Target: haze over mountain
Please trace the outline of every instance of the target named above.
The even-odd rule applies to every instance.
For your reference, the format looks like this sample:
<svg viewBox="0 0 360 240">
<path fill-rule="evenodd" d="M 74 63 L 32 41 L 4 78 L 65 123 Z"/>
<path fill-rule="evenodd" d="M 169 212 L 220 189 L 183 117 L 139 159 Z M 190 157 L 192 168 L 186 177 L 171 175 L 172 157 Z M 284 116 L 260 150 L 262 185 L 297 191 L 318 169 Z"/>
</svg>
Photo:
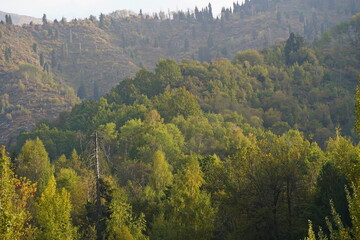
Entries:
<svg viewBox="0 0 360 240">
<path fill-rule="evenodd" d="M 13 13 L 9 13 L 0 11 L 0 21 L 4 21 L 5 23 L 5 15 L 11 15 L 13 23 L 13 24 L 18 25 L 28 24 L 31 22 L 33 22 L 35 24 L 41 24 L 42 22 L 43 21 L 39 18 L 37 18 L 29 16 L 21 15 Z"/>
<path fill-rule="evenodd" d="M 219 18 L 215 17 L 211 4 L 188 11 L 160 12 L 152 15 L 134 13 L 126 11 L 115 11 L 107 15 L 93 16 L 83 20 L 58 19 L 57 23 L 46 19 L 41 25 L 33 24 L 20 27 L 4 24 L 0 26 L 2 36 L 0 43 L 3 50 L 0 65 L 0 70 L 7 87 L 0 90 L 0 95 L 9 94 L 10 101 L 2 117 L 1 130 L 7 132 L 3 137 L 3 142 L 20 131 L 20 126 L 27 129 L 41 118 L 56 117 L 57 112 L 67 109 L 72 103 L 76 102 L 74 93 L 80 97 L 97 99 L 126 77 L 133 77 L 140 68 L 154 69 L 160 58 L 171 58 L 179 61 L 184 58 L 208 62 L 214 59 L 223 57 L 232 59 L 237 51 L 254 48 L 259 49 L 287 40 L 290 31 L 303 35 L 310 42 L 320 37 L 323 32 L 336 24 L 349 19 L 359 8 L 359 2 L 350 0 L 344 1 L 301 1 L 297 0 L 275 1 L 252 0 L 241 4 L 234 3 L 231 7 L 224 7 Z M 23 64 L 30 64 L 34 67 L 22 67 L 28 71 L 46 71 L 54 82 L 57 89 L 53 91 L 65 95 L 65 102 L 58 96 L 44 97 L 28 78 L 21 79 L 22 84 L 34 86 L 34 101 L 42 105 L 41 110 L 44 114 L 36 114 L 34 108 L 27 106 L 30 102 L 17 96 L 26 96 L 13 84 L 19 84 L 19 79 L 15 74 Z M 21 124 L 26 108 L 31 114 L 25 114 L 28 122 Z M 16 19 L 25 19 L 14 15 L 13 24 Z M 55 105 L 49 104 L 50 97 Z M 25 87 L 26 91 L 32 88 Z"/>
<path fill-rule="evenodd" d="M 188 0 L 178 1 L 157 0 L 151 1 L 138 0 L 132 1 L 110 0 L 73 0 L 53 1 L 31 0 L 33 1 L 21 0 L 13 0 L 11 1 L 6 1 L 2 3 L 2 11 L 14 12 L 19 14 L 20 13 L 24 15 L 34 16 L 40 18 L 45 12 L 50 20 L 59 19 L 63 17 L 70 19 L 79 18 L 83 19 L 88 17 L 91 15 L 100 15 L 100 13 L 107 14 L 116 10 L 128 10 L 137 13 L 142 9 L 143 13 L 151 14 L 160 11 L 169 12 L 180 10 L 187 11 L 187 9 L 194 9 L 196 6 L 200 8 L 207 5 L 210 1 L 213 6 L 213 11 L 216 16 L 220 14 L 222 7 L 230 7 L 234 1 L 230 0 L 215 0 L 211 1 L 205 0 L 198 0 L 194 1 Z"/>
<path fill-rule="evenodd" d="M 221 16 L 217 17 L 211 4 L 191 10 L 162 11 L 151 14 L 121 10 L 80 19 L 62 18 L 51 22 L 45 14 L 40 24 L 15 25 L 12 17 L 6 14 L 5 21 L 0 23 L 0 146 L 0 173 L 0 240 L 75 240 L 79 239 L 94 240 L 239 240 L 360 240 L 360 0 L 248 0 L 243 4 L 236 3 L 221 10 Z M 69 3 L 68 7 L 75 7 L 70 0 L 59 2 L 42 1 L 44 5 Z"/>
</svg>

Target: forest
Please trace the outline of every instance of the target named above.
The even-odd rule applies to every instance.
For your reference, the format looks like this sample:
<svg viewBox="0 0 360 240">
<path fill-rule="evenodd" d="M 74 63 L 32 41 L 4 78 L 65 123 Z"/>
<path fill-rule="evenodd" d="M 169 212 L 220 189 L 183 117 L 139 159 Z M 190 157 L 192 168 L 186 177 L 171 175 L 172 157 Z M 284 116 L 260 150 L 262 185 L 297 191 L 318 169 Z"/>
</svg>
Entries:
<svg viewBox="0 0 360 240">
<path fill-rule="evenodd" d="M 103 96 L 96 99 L 84 99 L 68 111 L 61 112 L 55 120 L 42 120 L 31 130 L 24 130 L 16 138 L 16 144 L 1 148 L 0 167 L 0 239 L 52 239 L 56 240 L 89 239 L 130 240 L 223 239 L 268 240 L 293 239 L 316 240 L 360 239 L 360 148 L 358 138 L 360 131 L 360 59 L 360 13 L 350 19 L 325 31 L 311 43 L 299 34 L 289 32 L 288 40 L 258 50 L 252 49 L 235 52 L 232 58 L 220 58 L 208 61 L 160 59 L 153 70 L 142 68 L 132 77 L 124 79 Z M 40 73 L 26 64 L 22 69 L 41 77 L 45 88 L 73 96 L 68 90 L 57 87 L 47 69 Z M 2 114 L 15 106 L 6 105 L 6 98 L 1 98 Z"/>
<path fill-rule="evenodd" d="M 0 133 L 0 145 L 16 145 L 16 137 L 22 130 L 31 131 L 41 119 L 54 120 L 61 111 L 70 111 L 72 107 L 83 99 L 91 99 L 98 100 L 125 78 L 134 78 L 137 72 L 143 68 L 153 72 L 160 59 L 172 59 L 181 63 L 183 58 L 208 63 L 221 58 L 233 60 L 238 51 L 253 49 L 261 51 L 265 47 L 270 48 L 287 40 L 291 31 L 302 36 L 306 42 L 318 41 L 324 33 L 328 32 L 336 25 L 344 21 L 350 21 L 352 16 L 360 11 L 360 2 L 356 0 L 251 0 L 235 2 L 230 6 L 224 6 L 220 13 L 214 12 L 212 5 L 198 6 L 191 9 L 150 13 L 141 10 L 134 12 L 122 10 L 79 18 L 69 19 L 63 18 L 53 19 L 45 13 L 36 19 L 14 14 L 0 12 Z M 333 56 L 326 59 L 326 65 L 338 72 L 330 74 L 333 78 L 337 75 L 339 82 L 331 81 L 341 87 L 348 83 L 348 79 L 353 79 L 354 65 L 354 52 L 337 47 L 338 52 L 328 52 L 333 46 L 323 49 L 316 56 Z M 346 100 L 338 100 L 337 107 L 352 98 L 354 83 Z M 316 135 L 324 135 L 324 141 L 330 135 L 323 127 Z M 328 41 L 332 32 L 322 40 Z M 267 59 L 265 64 L 270 65 L 271 60 Z M 325 63 L 319 58 L 321 67 Z M 331 65 L 334 60 L 337 66 Z M 350 112 L 348 107 L 344 112 Z M 351 129 L 351 123 L 346 129 Z M 262 115 L 257 111 L 256 116 Z M 343 62 L 337 61 L 340 57 Z M 346 40 L 348 36 L 342 35 Z"/>
</svg>

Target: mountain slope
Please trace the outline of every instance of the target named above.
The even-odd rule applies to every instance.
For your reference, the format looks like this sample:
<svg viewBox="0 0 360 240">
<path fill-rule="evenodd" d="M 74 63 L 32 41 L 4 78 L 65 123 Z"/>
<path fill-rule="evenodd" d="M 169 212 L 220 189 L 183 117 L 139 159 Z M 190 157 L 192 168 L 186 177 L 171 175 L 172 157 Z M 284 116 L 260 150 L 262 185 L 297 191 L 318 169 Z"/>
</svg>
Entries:
<svg viewBox="0 0 360 240">
<path fill-rule="evenodd" d="M 33 22 L 35 24 L 41 24 L 42 22 L 42 20 L 41 19 L 29 16 L 21 15 L 12 13 L 8 13 L 0 11 L 0 22 L 1 20 L 5 22 L 5 15 L 10 15 L 12 19 L 13 24 L 21 26 L 21 25 L 26 24 L 30 24 L 30 22 Z"/>
<path fill-rule="evenodd" d="M 247 1 L 242 5 L 235 4 L 230 8 L 224 8 L 220 18 L 213 18 L 210 5 L 200 10 L 184 12 L 180 11 L 171 13 L 169 17 L 160 12 L 151 16 L 147 15 L 124 14 L 120 11 L 98 17 L 91 16 L 87 19 L 74 19 L 69 22 L 64 19 L 40 25 L 31 24 L 20 27 L 4 24 L 0 25 L 0 70 L 2 82 L 9 84 L 1 90 L 1 96 L 9 95 L 11 106 L 21 105 L 26 109 L 33 111 L 34 107 L 26 100 L 16 101 L 24 93 L 8 86 L 19 84 L 19 80 L 35 94 L 31 98 L 35 101 L 45 101 L 41 108 L 47 113 L 29 117 L 29 122 L 17 124 L 18 119 L 13 117 L 11 121 L 4 115 L 13 113 L 8 104 L 1 104 L 8 110 L 3 110 L 0 126 L 7 126 L 1 129 L 13 129 L 16 134 L 22 126 L 29 129 L 41 117 L 52 117 L 76 101 L 73 91 L 82 99 L 97 99 L 125 78 L 133 77 L 140 68 L 155 69 L 159 58 L 171 58 L 179 61 L 184 58 L 208 62 L 214 59 L 223 57 L 232 59 L 237 51 L 252 48 L 258 49 L 278 43 L 287 39 L 290 31 L 304 35 L 308 41 L 320 38 L 322 32 L 341 21 L 350 19 L 353 12 L 360 9 L 359 2 L 350 0 L 342 1 L 319 0 L 315 2 L 298 0 L 276 1 L 253 0 Z M 40 71 L 34 76 L 44 72 L 56 83 L 46 90 L 49 94 L 45 98 L 43 88 L 30 88 L 36 81 L 31 82 L 25 77 L 14 77 L 24 63 L 32 65 L 31 71 Z M 50 105 L 48 98 L 59 99 Z M 7 133 L 3 140 L 7 141 L 11 134 Z"/>
<path fill-rule="evenodd" d="M 22 28 L 17 26 L 10 26 L 0 25 L 0 31 L 3 35 L 0 39 L 0 45 L 2 50 L 0 53 L 0 96 L 1 100 L 0 109 L 0 129 L 1 135 L 0 140 L 0 144 L 5 144 L 14 136 L 22 130 L 29 130 L 34 126 L 36 121 L 43 119 L 53 119 L 57 116 L 59 112 L 67 110 L 78 101 L 72 88 L 67 85 L 60 76 L 46 71 L 39 63 L 38 55 L 35 51 L 37 49 L 35 41 L 30 33 Z"/>
</svg>

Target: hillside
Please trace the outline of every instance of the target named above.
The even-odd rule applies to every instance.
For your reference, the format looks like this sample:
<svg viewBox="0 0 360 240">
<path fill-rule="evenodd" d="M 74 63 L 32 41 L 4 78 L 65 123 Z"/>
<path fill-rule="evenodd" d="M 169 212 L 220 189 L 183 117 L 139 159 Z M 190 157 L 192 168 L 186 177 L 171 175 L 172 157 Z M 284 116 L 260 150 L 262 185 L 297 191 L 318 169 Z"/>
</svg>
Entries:
<svg viewBox="0 0 360 240">
<path fill-rule="evenodd" d="M 1 133 L 0 144 L 6 144 L 14 136 L 22 130 L 30 130 L 35 126 L 35 122 L 44 119 L 52 119 L 56 118 L 59 112 L 69 110 L 78 100 L 73 89 L 67 86 L 61 76 L 46 71 L 40 66 L 38 56 L 34 50 L 35 42 L 31 34 L 20 27 L 0 25 L 0 31 L 3 35 L 0 39 L 0 45 L 2 50 L 0 54 L 0 96 L 1 100 L 0 129 Z"/>
<path fill-rule="evenodd" d="M 173 239 L 218 240 L 243 239 L 248 240 L 315 239 L 314 234 L 321 225 L 321 240 L 357 235 L 360 188 L 360 146 L 353 128 L 355 124 L 360 132 L 360 93 L 358 88 L 356 99 L 356 116 L 354 116 L 355 91 L 360 73 L 360 42 L 359 33 L 360 13 L 348 20 L 327 31 L 311 45 L 307 46 L 302 36 L 292 33 L 285 42 L 258 51 L 253 49 L 236 53 L 233 59 L 220 58 L 209 63 L 185 59 L 179 62 L 170 59 L 158 61 L 154 70 L 140 69 L 134 77 L 125 79 L 99 100 L 84 100 L 72 108 L 70 112 L 64 112 L 54 121 L 42 121 L 31 131 L 24 131 L 17 138 L 17 145 L 12 148 L 14 169 L 17 174 L 37 184 L 36 195 L 25 195 L 38 203 L 18 206 L 27 213 L 32 225 L 38 227 L 36 240 L 46 234 L 48 240 L 58 236 L 57 228 L 70 239 L 123 239 Z M 2 169 L 6 172 L 9 160 L 3 150 Z M 30 235 L 31 231 L 25 228 L 21 233 Z M 33 185 L 29 183 L 21 188 L 27 189 Z M 7 232 L 16 229 L 10 224 Z M 24 220 L 17 225 L 28 226 Z M 359 235 L 345 239 L 357 240 Z M 15 191 L 8 196 L 18 196 Z M 7 217 L 6 222 L 11 223 L 12 219 Z"/>
<path fill-rule="evenodd" d="M 232 59 L 238 51 L 252 48 L 259 49 L 287 40 L 290 31 L 303 35 L 309 42 L 319 38 L 323 32 L 341 21 L 350 19 L 353 13 L 359 11 L 359 2 L 350 0 L 344 1 L 301 1 L 297 0 L 277 1 L 247 0 L 243 5 L 235 4 L 229 8 L 224 8 L 221 17 L 216 18 L 212 15 L 211 6 L 187 12 L 174 12 L 169 15 L 162 12 L 151 14 L 135 14 L 124 11 L 118 11 L 98 17 L 91 16 L 87 19 L 80 19 L 47 21 L 42 24 L 30 24 L 20 27 L 4 24 L 0 26 L 0 46 L 2 50 L 0 61 L 0 71 L 3 75 L 2 81 L 11 82 L 13 72 L 18 70 L 21 64 L 30 64 L 36 66 L 39 71 L 46 71 L 55 82 L 58 90 L 49 90 L 49 96 L 41 99 L 42 94 L 34 90 L 34 97 L 36 101 L 50 97 L 52 93 L 59 93 L 52 96 L 52 99 L 58 99 L 55 104 L 60 108 L 49 109 L 48 103 L 43 106 L 44 111 L 49 113 L 38 117 L 48 117 L 62 110 L 68 109 L 68 106 L 75 102 L 69 86 L 81 99 L 98 99 L 125 78 L 132 77 L 142 67 L 153 71 L 160 58 L 171 58 L 179 61 L 184 58 L 206 62 L 223 57 Z M 28 123 L 17 123 L 17 117 L 8 123 L 3 122 L 6 118 L 2 115 L 1 126 L 19 131 L 19 125 L 27 128 L 36 122 L 30 115 Z M 2 89 L 2 95 L 8 92 L 15 96 L 24 94 L 9 86 Z M 20 103 L 26 109 L 33 109 L 26 106 L 29 101 L 24 101 Z M 10 105 L 17 105 L 15 100 L 11 98 Z M 27 85 L 26 78 L 22 83 Z M 7 58 L 10 52 L 11 59 Z"/>
<path fill-rule="evenodd" d="M 8 13 L 0 11 L 0 21 L 4 21 L 5 23 L 5 15 L 10 15 L 12 19 L 12 21 L 14 25 L 18 25 L 20 26 L 24 24 L 30 24 L 30 22 L 33 22 L 35 24 L 41 24 L 42 22 L 42 20 L 38 18 L 22 15 L 12 13 Z"/>
<path fill-rule="evenodd" d="M 214 19 L 210 5 L 193 13 L 158 13 L 151 16 L 120 11 L 83 20 L 43 21 L 42 25 L 31 24 L 20 27 L 8 23 L 0 25 L 0 140 L 9 145 L 0 147 L 0 239 L 8 240 L 77 239 L 99 240 L 103 239 L 174 240 L 291 240 L 295 239 L 316 240 L 360 240 L 360 85 L 360 12 L 351 16 L 360 3 L 352 0 L 281 1 L 251 0 L 242 5 L 234 4 L 231 9 L 224 8 L 222 18 Z"/>
</svg>

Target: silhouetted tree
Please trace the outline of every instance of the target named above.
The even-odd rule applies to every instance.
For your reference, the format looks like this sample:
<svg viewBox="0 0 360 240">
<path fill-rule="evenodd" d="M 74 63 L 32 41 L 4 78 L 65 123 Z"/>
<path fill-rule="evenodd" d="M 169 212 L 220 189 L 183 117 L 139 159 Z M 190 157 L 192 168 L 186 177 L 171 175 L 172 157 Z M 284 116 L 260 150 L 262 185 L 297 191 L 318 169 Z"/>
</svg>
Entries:
<svg viewBox="0 0 360 240">
<path fill-rule="evenodd" d="M 87 97 L 85 85 L 83 84 L 82 83 L 78 89 L 77 94 L 77 96 L 81 99 L 85 99 Z"/>
<path fill-rule="evenodd" d="M 43 15 L 42 19 L 43 25 L 47 25 L 47 23 L 48 23 L 46 14 L 43 14 Z"/>
<path fill-rule="evenodd" d="M 105 16 L 103 13 L 101 13 L 99 19 L 99 26 L 100 28 L 104 28 L 105 24 L 104 22 L 105 18 L 104 20 Z"/>
<path fill-rule="evenodd" d="M 44 64 L 44 57 L 43 53 L 40 53 L 39 58 L 40 62 L 40 66 L 43 66 Z"/>
<path fill-rule="evenodd" d="M 57 65 L 57 58 L 55 50 L 52 50 L 51 55 L 51 65 L 54 69 Z"/>
<path fill-rule="evenodd" d="M 11 25 L 13 24 L 12 21 L 11 15 L 5 15 L 5 20 L 6 24 Z"/>
</svg>

